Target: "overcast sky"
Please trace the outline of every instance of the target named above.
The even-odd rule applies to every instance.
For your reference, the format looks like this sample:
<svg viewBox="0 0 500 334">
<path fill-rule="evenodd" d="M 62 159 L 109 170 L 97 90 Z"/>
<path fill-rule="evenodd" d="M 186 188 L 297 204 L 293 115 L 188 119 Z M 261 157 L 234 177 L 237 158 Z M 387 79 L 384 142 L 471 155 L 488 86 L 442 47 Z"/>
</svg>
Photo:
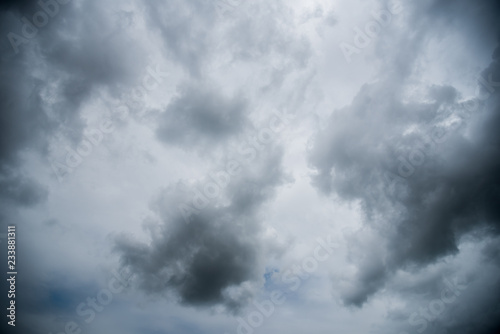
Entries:
<svg viewBox="0 0 500 334">
<path fill-rule="evenodd" d="M 7 225 L 16 225 L 16 327 L 7 324 L 8 284 L 2 279 L 2 333 L 85 334 L 233 333 L 500 334 L 500 3 L 495 0 L 281 0 L 122 0 L 9 0 L 0 2 L 0 239 L 6 276 Z"/>
</svg>

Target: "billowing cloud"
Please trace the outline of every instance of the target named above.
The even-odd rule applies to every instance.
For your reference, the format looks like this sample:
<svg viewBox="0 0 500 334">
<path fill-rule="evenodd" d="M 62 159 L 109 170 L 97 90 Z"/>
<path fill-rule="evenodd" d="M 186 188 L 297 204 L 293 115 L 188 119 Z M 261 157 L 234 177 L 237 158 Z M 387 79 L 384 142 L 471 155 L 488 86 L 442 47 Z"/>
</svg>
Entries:
<svg viewBox="0 0 500 334">
<path fill-rule="evenodd" d="M 220 186 L 209 180 L 189 187 L 185 185 L 164 189 L 152 205 L 161 223 L 147 225 L 151 234 L 151 240 L 149 244 L 137 242 L 124 235 L 117 239 L 116 250 L 120 254 L 123 266 L 128 267 L 136 274 L 139 288 L 150 294 L 160 294 L 172 297 L 185 305 L 204 306 L 224 305 L 230 312 L 236 312 L 248 303 L 254 292 L 255 284 L 259 283 L 264 273 L 262 258 L 265 247 L 262 240 L 261 209 L 275 192 L 275 188 L 287 180 L 281 168 L 282 149 L 275 147 L 264 154 L 257 163 L 250 168 L 238 165 L 239 174 L 232 177 L 227 172 L 221 172 L 215 177 L 221 180 Z M 211 198 L 215 199 L 201 209 L 194 211 L 188 221 L 180 208 L 190 202 L 190 196 L 200 201 L 209 201 L 201 189 L 210 183 L 222 193 Z"/>
<path fill-rule="evenodd" d="M 344 301 L 348 304 L 361 305 L 385 284 L 386 275 L 412 264 L 426 265 L 448 254 L 457 254 L 460 236 L 478 229 L 486 229 L 495 235 L 499 233 L 500 213 L 497 204 L 499 200 L 500 161 L 497 155 L 499 138 L 496 130 L 499 124 L 499 88 L 500 74 L 496 58 L 488 69 L 483 72 L 478 82 L 477 96 L 466 100 L 454 87 L 430 85 L 424 93 L 423 102 L 413 100 L 406 90 L 386 81 L 364 86 L 349 107 L 333 112 L 326 127 L 316 136 L 310 154 L 310 162 L 315 171 L 312 183 L 325 194 L 333 194 L 347 201 L 359 201 L 366 214 L 366 220 L 384 239 L 386 249 L 374 259 L 361 263 L 355 290 L 344 295 Z"/>
<path fill-rule="evenodd" d="M 163 113 L 159 117 L 157 133 L 158 138 L 164 142 L 181 146 L 191 147 L 198 145 L 205 144 L 203 146 L 217 145 L 219 141 L 223 141 L 240 133 L 248 126 L 248 121 L 246 117 L 246 103 L 243 97 L 235 97 L 229 98 L 222 96 L 217 92 L 207 87 L 196 85 L 187 85 L 181 89 L 178 96 L 171 102 Z"/>
<path fill-rule="evenodd" d="M 7 225 L 17 225 L 17 329 L 30 334 L 72 332 L 73 321 L 83 333 L 128 333 L 191 332 L 218 333 L 285 332 L 421 333 L 440 334 L 448 332 L 491 334 L 499 331 L 500 218 L 499 197 L 500 62 L 498 1 L 438 0 L 407 1 L 389 0 L 288 1 L 202 0 L 40 0 L 8 1 L 0 3 L 0 247 L 5 250 Z M 113 270 L 132 272 L 131 286 L 121 293 L 109 285 Z M 328 257 L 316 262 L 319 239 L 328 240 Z M 282 292 L 282 302 L 272 302 L 273 292 Z M 348 60 L 344 48 L 348 43 L 353 53 Z M 8 332 L 11 326 L 2 322 L 0 332 Z M 5 279 L 0 290 L 10 288 Z"/>
</svg>

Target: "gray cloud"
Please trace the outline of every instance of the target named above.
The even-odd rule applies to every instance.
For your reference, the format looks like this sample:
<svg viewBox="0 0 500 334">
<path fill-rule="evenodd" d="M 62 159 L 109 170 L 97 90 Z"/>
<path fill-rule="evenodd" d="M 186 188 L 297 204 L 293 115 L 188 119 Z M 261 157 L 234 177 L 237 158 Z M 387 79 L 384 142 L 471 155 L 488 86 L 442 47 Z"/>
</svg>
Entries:
<svg viewBox="0 0 500 334">
<path fill-rule="evenodd" d="M 327 127 L 316 136 L 310 154 L 310 162 L 315 171 L 312 183 L 325 194 L 333 194 L 348 201 L 359 201 L 366 214 L 367 223 L 374 227 L 386 240 L 387 251 L 383 262 L 360 263 L 356 289 L 344 295 L 344 302 L 359 306 L 383 286 L 388 275 L 398 269 L 413 264 L 426 265 L 445 255 L 458 253 L 457 245 L 461 236 L 476 229 L 488 227 L 491 234 L 498 234 L 500 221 L 499 199 L 500 161 L 498 157 L 499 94 L 498 89 L 492 94 L 482 87 L 480 96 L 461 104 L 459 93 L 453 87 L 429 86 L 426 98 L 429 102 L 401 102 L 402 89 L 386 81 L 363 87 L 350 106 L 332 113 Z M 500 82 L 499 67 L 496 59 L 481 76 Z"/>
<path fill-rule="evenodd" d="M 315 136 L 308 158 L 314 171 L 312 182 L 323 193 L 359 203 L 365 212 L 366 221 L 384 241 L 385 251 L 373 253 L 374 248 L 351 241 L 352 250 L 359 246 L 369 255 L 368 260 L 355 259 L 359 270 L 352 286 L 340 294 L 347 305 L 361 306 L 387 283 L 396 270 L 415 265 L 422 267 L 446 255 L 458 253 L 458 244 L 462 235 L 485 228 L 494 235 L 499 233 L 500 213 L 497 207 L 500 169 L 498 157 L 498 130 L 498 88 L 480 81 L 477 90 L 480 94 L 467 102 L 453 86 L 429 86 L 424 98 L 425 102 L 403 99 L 409 74 L 414 70 L 416 57 L 431 35 L 431 27 L 435 27 L 439 33 L 444 33 L 460 20 L 460 28 L 471 43 L 481 31 L 484 38 L 473 46 L 478 49 L 490 45 L 499 30 L 496 18 L 498 3 L 486 1 L 477 7 L 465 1 L 429 1 L 424 4 L 412 7 L 413 13 L 409 16 L 413 26 L 419 27 L 407 40 L 410 44 L 395 51 L 387 50 L 387 43 L 379 47 L 387 56 L 384 63 L 386 74 L 380 82 L 362 87 L 350 106 L 333 112 L 325 129 Z M 497 61 L 498 55 L 495 50 L 492 65 L 480 75 L 495 82 L 500 80 Z"/>
<path fill-rule="evenodd" d="M 179 210 L 179 205 L 188 201 L 202 184 L 195 185 L 188 191 L 173 187 L 163 190 L 151 208 L 158 214 L 161 223 L 148 225 L 152 240 L 150 244 L 136 242 L 125 236 L 117 237 L 116 250 L 120 254 L 123 266 L 128 267 L 136 274 L 139 288 L 148 293 L 172 296 L 182 304 L 200 306 L 224 305 L 229 312 L 236 312 L 247 303 L 253 293 L 252 287 L 263 275 L 264 269 L 260 263 L 264 247 L 261 236 L 261 219 L 260 212 L 264 204 L 271 199 L 276 187 L 283 183 L 286 179 L 281 169 L 282 149 L 273 147 L 250 168 L 245 168 L 227 187 L 221 196 L 221 200 L 210 204 L 200 212 L 193 214 L 190 223 L 186 223 Z"/>
<path fill-rule="evenodd" d="M 244 130 L 249 123 L 246 116 L 246 101 L 241 97 L 226 98 L 214 90 L 203 85 L 187 84 L 181 88 L 178 96 L 168 105 L 166 109 L 159 117 L 159 124 L 157 130 L 157 135 L 159 139 L 167 143 L 189 147 L 202 144 L 205 146 L 213 145 L 221 141 L 237 134 Z"/>
<path fill-rule="evenodd" d="M 9 189 L 14 189 L 26 200 L 21 200 L 22 204 L 27 204 L 27 184 L 35 182 L 19 178 L 9 171 L 17 168 L 22 162 L 18 153 L 28 150 L 37 154 L 46 159 L 49 155 L 51 142 L 56 138 L 64 138 L 75 146 L 82 140 L 86 122 L 81 115 L 81 109 L 95 94 L 99 90 L 107 90 L 116 97 L 122 89 L 137 79 L 144 61 L 139 46 L 125 54 L 121 51 L 127 48 L 131 40 L 126 36 L 127 26 L 123 26 L 123 17 L 116 15 L 110 19 L 93 1 L 85 2 L 80 8 L 71 3 L 58 5 L 57 13 L 30 38 L 25 38 L 21 17 L 33 18 L 33 14 L 42 10 L 35 0 L 6 5 L 7 12 L 0 12 L 1 22 L 0 29 L 2 54 L 0 70 L 3 79 L 0 85 L 0 123 L 2 127 L 0 134 L 0 177 L 9 183 Z M 17 46 L 20 52 L 15 53 L 7 37 L 9 33 L 17 34 L 26 41 Z M 93 14 L 77 20 L 81 15 L 81 10 Z"/>
<path fill-rule="evenodd" d="M 499 135 L 500 87 L 483 81 L 500 81 L 499 48 L 493 53 L 493 63 L 482 72 L 475 99 L 468 96 L 450 73 L 470 60 L 471 65 L 488 64 L 485 55 L 497 41 L 500 21 L 498 1 L 432 0 L 404 3 L 403 10 L 358 57 L 359 67 L 336 62 L 340 40 L 352 40 L 352 27 L 373 8 L 388 8 L 386 0 L 376 0 L 359 10 L 355 2 L 324 3 L 241 1 L 221 18 L 216 11 L 217 2 L 193 0 L 123 2 L 107 1 L 70 1 L 15 53 L 6 36 L 10 31 L 22 35 L 22 15 L 30 19 L 41 8 L 37 0 L 0 2 L 0 125 L 0 235 L 11 222 L 20 222 L 20 264 L 18 330 L 43 333 L 58 331 L 48 319 L 55 314 L 79 320 L 84 331 L 112 333 L 134 321 L 129 331 L 155 332 L 169 330 L 225 332 L 203 326 L 209 315 L 171 304 L 148 317 L 171 311 L 177 325 L 148 321 L 131 306 L 139 296 L 135 290 L 107 308 L 100 320 L 86 326 L 73 308 L 101 287 L 93 279 L 75 284 L 77 271 L 53 271 L 71 261 L 90 270 L 117 260 L 103 255 L 109 247 L 100 231 L 87 230 L 101 220 L 110 222 L 103 229 L 113 229 L 125 212 L 139 213 L 151 192 L 181 175 L 186 178 L 214 164 L 215 159 L 234 149 L 251 160 L 203 209 L 193 209 L 188 224 L 179 206 L 194 205 L 212 177 L 185 185 L 182 181 L 159 192 L 150 205 L 151 217 L 143 220 L 148 242 L 121 234 L 112 244 L 123 266 L 133 271 L 139 293 L 195 307 L 222 306 L 233 315 L 241 312 L 253 297 L 269 293 L 263 275 L 303 252 L 301 246 L 318 231 L 336 227 L 330 214 L 338 203 L 330 206 L 311 195 L 302 181 L 280 193 L 282 197 L 267 211 L 279 187 L 287 181 L 283 166 L 286 162 L 299 178 L 307 173 L 302 159 L 307 138 L 315 131 L 314 118 L 324 128 L 313 135 L 307 160 L 314 171 L 311 183 L 324 195 L 356 204 L 345 218 L 356 217 L 357 203 L 364 212 L 364 228 L 347 236 L 347 266 L 337 268 L 344 280 L 332 283 L 345 305 L 334 305 L 323 289 L 329 280 L 320 269 L 297 295 L 287 299 L 287 310 L 323 319 L 324 307 L 334 307 L 330 321 L 307 329 L 319 333 L 347 308 L 365 306 L 366 318 L 340 324 L 354 331 L 380 313 L 373 309 L 396 295 L 396 309 L 388 312 L 390 324 L 411 333 L 408 318 L 439 295 L 445 278 L 474 262 L 459 304 L 448 305 L 445 314 L 429 323 L 425 333 L 497 333 L 498 329 L 500 184 Z M 58 143 L 77 148 L 95 120 L 112 109 L 96 110 L 102 106 L 114 104 L 142 80 L 146 66 L 157 63 L 174 72 L 166 80 L 178 89 L 173 97 L 159 89 L 143 100 L 145 108 L 161 109 L 138 122 L 131 109 L 129 122 L 116 121 L 118 130 L 104 145 L 110 161 L 97 152 L 74 182 L 59 186 L 43 174 Z M 286 148 L 258 144 L 254 124 L 276 110 L 295 114 L 295 121 L 269 141 L 288 143 Z M 284 255 L 281 244 L 266 240 L 274 231 L 297 241 L 297 246 Z M 322 115 L 364 82 L 374 79 L 361 87 L 349 106 L 336 109 L 325 122 Z M 268 324 L 300 333 L 299 318 L 285 322 L 278 311 Z M 221 327 L 237 320 L 217 314 L 210 325 Z M 58 247 L 69 240 L 79 241 L 58 260 Z M 474 246 L 479 257 L 463 257 L 465 240 Z M 393 327 L 379 329 L 380 333 L 395 332 Z M 39 225 L 47 227 L 46 235 L 35 229 Z M 93 259 L 87 265 L 78 254 Z M 414 91 L 425 82 L 425 92 Z M 379 293 L 382 298 L 370 303 Z"/>
<path fill-rule="evenodd" d="M 148 23 L 153 30 L 158 29 L 161 35 L 164 49 L 174 60 L 180 64 L 192 75 L 199 76 L 201 69 L 210 53 L 212 44 L 216 42 L 211 38 L 210 27 L 213 27 L 216 17 L 215 6 L 208 2 L 196 0 L 188 2 L 178 1 L 171 2 L 149 1 L 145 3 L 146 10 L 149 17 Z"/>
<path fill-rule="evenodd" d="M 83 106 L 99 92 L 107 90 L 117 97 L 122 89 L 132 84 L 143 70 L 142 66 L 147 62 L 141 55 L 140 46 L 129 48 L 131 41 L 127 36 L 127 30 L 119 16 L 108 16 L 101 5 L 93 1 L 81 2 L 76 7 L 73 1 L 59 7 L 59 12 L 37 31 L 36 35 L 25 39 L 16 52 L 6 36 L 12 32 L 24 39 L 22 16 L 32 19 L 34 13 L 42 11 L 37 1 L 6 1 L 0 5 L 0 75 L 2 79 L 0 83 L 0 228 L 3 235 L 7 230 L 7 225 L 28 225 L 22 217 L 25 209 L 38 210 L 37 205 L 46 204 L 50 188 L 29 172 L 36 166 L 29 165 L 26 154 L 42 165 L 47 164 L 53 139 L 61 137 L 70 142 L 79 143 L 87 123 L 81 114 Z M 53 315 L 57 310 L 46 305 L 55 299 L 42 299 L 43 290 L 48 286 L 35 279 L 34 266 L 28 259 L 43 242 L 37 241 L 37 246 L 31 249 L 23 242 L 18 244 L 20 271 L 27 274 L 18 280 L 18 319 Z M 47 333 L 55 328 L 42 328 L 40 323 L 29 324 L 28 320 L 24 323 L 18 320 L 16 328 L 21 331 L 35 333 Z M 1 333 L 9 333 L 11 327 L 2 322 Z M 5 281 L 1 286 L 3 291 L 8 291 Z M 5 245 L 5 238 L 1 244 L 3 249 Z"/>
<path fill-rule="evenodd" d="M 125 57 L 122 50 L 127 48 L 131 40 L 125 34 L 127 27 L 123 26 L 121 16 L 116 16 L 111 19 L 97 7 L 96 3 L 92 1 L 84 4 L 82 8 L 75 8 L 71 2 L 65 5 L 59 5 L 59 12 L 46 25 L 39 28 L 35 36 L 19 46 L 19 53 L 15 54 L 7 38 L 2 39 L 3 55 L 0 66 L 3 79 L 0 87 L 1 101 L 1 116 L 2 131 L 0 139 L 0 161 L 4 163 L 13 162 L 19 150 L 29 147 L 46 154 L 48 143 L 57 133 L 61 133 L 69 139 L 76 143 L 80 141 L 86 124 L 80 114 L 80 107 L 99 89 L 108 89 L 117 96 L 119 89 L 136 79 L 145 63 L 138 47 L 130 50 Z M 23 14 L 28 17 L 41 8 L 33 2 L 30 11 L 21 13 L 5 12 L 0 14 L 5 23 L 1 27 L 1 35 L 6 36 L 10 31 L 24 37 L 20 18 Z M 80 10 L 93 13 L 91 18 L 87 16 L 77 24 L 76 18 L 81 14 Z M 32 63 L 36 58 L 38 63 Z"/>
<path fill-rule="evenodd" d="M 47 190 L 42 187 L 41 185 L 25 176 L 13 171 L 3 172 L 0 176 L 0 197 L 3 203 L 9 202 L 16 205 L 28 207 L 41 202 L 47 197 Z"/>
<path fill-rule="evenodd" d="M 298 38 L 291 33 L 287 28 L 293 29 L 293 25 L 286 13 L 286 7 L 282 2 L 242 3 L 234 8 L 223 20 L 217 14 L 217 3 L 213 3 L 198 0 L 188 2 L 178 1 L 166 3 L 155 1 L 147 1 L 146 5 L 150 28 L 160 31 L 165 52 L 181 65 L 189 73 L 194 77 L 198 78 L 207 73 L 208 67 L 215 59 L 218 51 L 230 51 L 230 62 L 234 62 L 239 60 L 247 62 L 251 61 L 260 62 L 265 56 L 276 55 L 292 59 L 296 66 L 304 67 L 311 54 L 307 40 Z M 218 26 L 221 35 L 214 35 L 214 26 Z M 251 16 L 260 16 L 259 22 L 255 21 Z"/>
<path fill-rule="evenodd" d="M 498 300 L 496 296 L 500 287 L 498 276 L 500 269 L 498 261 L 491 261 L 489 252 L 494 248 L 498 247 L 498 237 L 491 237 L 489 232 L 477 231 L 467 236 L 468 241 L 480 245 L 479 252 L 474 255 L 474 263 L 469 263 L 473 269 L 465 272 L 459 268 L 463 266 L 462 260 L 443 261 L 438 264 L 424 268 L 416 266 L 400 271 L 386 281 L 391 290 L 391 294 L 397 294 L 404 302 L 388 312 L 391 325 L 379 327 L 374 333 L 394 332 L 396 327 L 398 332 L 436 334 L 450 332 L 469 334 L 475 333 L 490 334 L 497 333 L 500 327 L 498 321 Z M 470 253 L 463 258 L 470 258 Z M 476 264 L 482 270 L 477 270 Z"/>
</svg>

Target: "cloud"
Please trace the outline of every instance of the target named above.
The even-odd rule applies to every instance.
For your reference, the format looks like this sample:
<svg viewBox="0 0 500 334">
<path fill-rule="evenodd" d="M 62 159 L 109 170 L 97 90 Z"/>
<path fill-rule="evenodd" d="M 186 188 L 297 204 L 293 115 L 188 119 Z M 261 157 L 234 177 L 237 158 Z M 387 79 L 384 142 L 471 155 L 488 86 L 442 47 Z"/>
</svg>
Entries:
<svg viewBox="0 0 500 334">
<path fill-rule="evenodd" d="M 374 333 L 401 332 L 413 333 L 417 332 L 433 334 L 448 332 L 489 334 L 497 332 L 499 328 L 497 306 L 499 301 L 495 297 L 500 287 L 498 276 L 500 269 L 498 261 L 493 261 L 485 254 L 490 250 L 492 245 L 498 245 L 498 237 L 476 232 L 466 237 L 461 246 L 460 254 L 448 257 L 443 261 L 439 261 L 424 268 L 417 266 L 400 270 L 394 275 L 388 277 L 386 287 L 390 287 L 384 296 L 398 301 L 388 311 L 389 322 L 373 331 Z"/>
<path fill-rule="evenodd" d="M 306 39 L 294 34 L 295 27 L 293 22 L 290 18 L 290 10 L 283 2 L 275 2 L 271 4 L 267 2 L 242 2 L 221 19 L 216 8 L 220 4 L 196 0 L 187 2 L 183 1 L 176 1 L 167 3 L 156 1 L 149 1 L 145 4 L 149 27 L 154 31 L 159 31 L 164 51 L 169 57 L 180 65 L 193 77 L 198 79 L 208 75 L 212 65 L 220 66 L 219 59 L 220 55 L 229 54 L 229 62 L 234 63 L 238 61 L 249 62 L 261 62 L 266 56 L 279 56 L 283 58 L 290 58 L 296 67 L 304 67 L 311 55 L 310 47 Z M 258 22 L 253 17 L 259 17 Z"/>
<path fill-rule="evenodd" d="M 1 174 L 0 181 L 1 188 L 0 195 L 3 203 L 9 202 L 16 205 L 23 206 L 31 206 L 41 202 L 47 197 L 47 190 L 35 181 L 30 179 L 25 176 L 15 172 L 11 171 Z"/>
<path fill-rule="evenodd" d="M 205 60 L 211 49 L 211 44 L 215 42 L 211 38 L 211 32 L 209 27 L 212 27 L 216 18 L 215 6 L 203 1 L 196 0 L 188 2 L 178 1 L 166 3 L 158 1 L 149 1 L 145 3 L 146 12 L 148 16 L 148 23 L 153 31 L 158 30 L 161 36 L 161 40 L 166 53 L 174 60 L 184 67 L 191 75 L 198 76 Z"/>
<path fill-rule="evenodd" d="M 116 241 L 116 250 L 120 255 L 123 266 L 128 267 L 136 274 L 139 288 L 147 293 L 169 296 L 186 305 L 203 306 L 224 305 L 229 312 L 238 312 L 248 301 L 254 293 L 255 285 L 262 280 L 264 268 L 261 262 L 264 248 L 261 226 L 261 209 L 272 197 L 277 187 L 287 180 L 281 168 L 282 150 L 276 146 L 263 153 L 258 162 L 247 168 L 232 180 L 216 202 L 212 202 L 202 210 L 193 215 L 191 220 L 188 224 L 179 210 L 180 204 L 186 203 L 202 184 L 193 185 L 191 189 L 170 187 L 161 192 L 152 207 L 160 219 L 161 224 L 150 224 L 148 228 L 152 239 L 150 244 L 135 241 L 126 236 L 119 236 Z"/>
<path fill-rule="evenodd" d="M 422 101 L 409 100 L 403 87 L 396 87 L 394 82 L 381 81 L 363 87 L 350 106 L 333 112 L 325 129 L 316 136 L 309 154 L 309 161 L 315 173 L 312 178 L 313 184 L 324 194 L 337 196 L 343 200 L 360 202 L 366 216 L 366 223 L 375 230 L 388 249 L 382 255 L 383 261 L 360 262 L 354 291 L 344 296 L 344 303 L 360 306 L 384 284 L 384 280 L 398 269 L 413 265 L 425 266 L 446 255 L 458 253 L 458 244 L 461 236 L 478 229 L 488 228 L 489 233 L 496 235 L 500 232 L 500 212 L 498 208 L 500 183 L 500 161 L 498 157 L 499 93 L 495 87 L 491 93 L 479 82 L 478 95 L 472 99 L 463 99 L 454 87 L 429 85 Z M 500 81 L 499 63 L 495 60 L 481 75 L 495 82 Z"/>
<path fill-rule="evenodd" d="M 3 235 L 7 230 L 6 225 L 27 226 L 31 227 L 37 223 L 35 217 L 44 217 L 39 208 L 46 207 L 52 188 L 47 184 L 50 180 L 39 173 L 47 164 L 56 139 L 60 138 L 73 143 L 80 142 L 88 120 L 83 116 L 82 108 L 98 94 L 107 90 L 117 96 L 122 88 L 131 84 L 142 70 L 141 65 L 145 63 L 145 58 L 140 57 L 141 49 L 139 42 L 133 49 L 129 48 L 130 39 L 119 17 L 108 15 L 109 9 L 101 3 L 71 1 L 67 4 L 59 4 L 59 12 L 38 29 L 36 35 L 29 38 L 23 35 L 23 15 L 31 21 L 34 13 L 42 10 L 37 1 L 2 2 L 0 9 L 0 29 L 1 41 L 0 74 L 2 78 L 0 85 L 0 212 L 0 227 Z M 33 279 L 35 275 L 19 277 L 18 314 L 25 314 L 27 319 L 41 313 L 40 308 L 34 309 L 31 304 L 39 302 L 45 305 L 46 315 L 53 315 L 56 310 L 48 305 L 54 300 L 41 300 L 45 284 Z M 32 249 L 20 242 L 16 250 L 22 249 L 18 254 L 39 254 L 35 249 L 44 249 L 44 243 L 38 236 Z M 32 325 L 19 320 L 16 327 L 25 332 L 40 333 L 42 326 L 38 318 Z M 16 53 L 7 37 L 10 32 L 24 38 Z M 31 219 L 25 219 L 26 208 L 38 212 Z M 28 273 L 23 264 L 29 262 L 22 258 L 20 272 Z M 53 330 L 53 326 L 47 326 L 45 333 Z M 26 296 L 35 289 L 37 294 Z M 5 245 L 5 239 L 0 241 Z"/>
<path fill-rule="evenodd" d="M 141 56 L 141 48 L 137 47 L 124 54 L 122 50 L 127 49 L 131 39 L 126 36 L 127 28 L 123 26 L 121 16 L 115 16 L 110 20 L 108 15 L 93 1 L 78 6 L 71 2 L 67 4 L 57 4 L 57 13 L 44 25 L 37 28 L 33 36 L 25 38 L 22 17 L 32 18 L 33 14 L 43 10 L 35 1 L 25 1 L 8 5 L 9 11 L 0 12 L 1 19 L 0 34 L 5 37 L 10 33 L 18 34 L 23 39 L 23 43 L 17 46 L 19 52 L 15 52 L 7 37 L 2 40 L 2 58 L 0 64 L 0 71 L 3 79 L 0 85 L 0 121 L 2 125 L 0 136 L 0 172 L 5 180 L 10 177 L 7 171 L 18 167 L 22 161 L 19 154 L 28 150 L 45 158 L 50 154 L 54 140 L 61 137 L 75 145 L 83 139 L 83 133 L 88 123 L 82 115 L 82 108 L 94 97 L 98 90 L 107 90 L 116 96 L 121 89 L 134 81 L 140 72 L 140 65 L 144 63 Z M 82 16 L 82 20 L 76 20 L 83 12 L 92 14 Z M 14 182 L 19 179 L 14 177 L 9 182 Z M 17 186 L 22 188 L 24 183 Z"/>
<path fill-rule="evenodd" d="M 244 130 L 248 123 L 246 115 L 246 101 L 241 97 L 226 98 L 214 90 L 204 85 L 197 85 L 192 83 L 186 85 L 181 88 L 178 96 L 169 104 L 164 112 L 159 116 L 158 127 L 156 132 L 159 139 L 167 143 L 187 147 L 191 147 L 203 144 L 204 147 L 217 144 L 222 141 L 236 135 Z"/>
<path fill-rule="evenodd" d="M 389 7 L 390 0 L 358 1 L 222 1 L 230 9 L 220 16 L 217 1 L 72 1 L 59 5 L 59 11 L 14 49 L 6 35 L 12 32 L 23 36 L 23 15 L 30 20 L 41 7 L 37 0 L 3 1 L 0 5 L 0 111 L 0 225 L 19 224 L 19 262 L 19 326 L 24 332 L 43 333 L 64 331 L 64 322 L 74 318 L 85 332 L 181 331 L 238 332 L 242 325 L 234 315 L 257 319 L 247 305 L 281 287 L 273 283 L 272 273 L 303 256 L 309 241 L 328 233 L 345 236 L 346 243 L 294 294 L 287 295 L 287 303 L 265 320 L 267 329 L 284 328 L 290 332 L 320 332 L 334 328 L 346 332 L 397 333 L 416 330 L 407 320 L 441 296 L 445 278 L 461 273 L 469 285 L 455 304 L 447 304 L 446 312 L 427 324 L 426 333 L 458 332 L 488 334 L 498 329 L 499 256 L 499 204 L 500 47 L 490 56 L 500 30 L 498 1 L 430 0 L 403 2 L 402 11 L 390 19 L 350 65 L 345 62 L 337 43 L 355 39 L 353 29 L 375 25 L 374 13 Z M 135 289 L 117 299 L 90 325 L 74 309 L 103 286 L 102 269 L 116 266 L 133 271 Z M 75 152 L 84 154 L 93 151 L 67 183 L 56 183 L 50 163 Z M 109 115 L 115 127 L 112 135 L 83 143 Z M 153 68 L 164 81 L 155 91 L 146 88 L 144 77 Z M 221 177 L 236 160 L 238 170 L 226 184 Z M 464 80 L 464 68 L 473 68 L 480 81 Z M 291 187 L 281 187 L 290 180 L 285 170 L 291 170 L 298 181 Z M 347 225 L 362 226 L 353 233 L 339 231 Z M 138 105 L 152 113 L 138 115 Z M 140 300 L 159 300 L 153 307 Z M 294 240 L 287 247 L 278 240 Z M 284 119 L 293 114 L 293 122 Z"/>
</svg>

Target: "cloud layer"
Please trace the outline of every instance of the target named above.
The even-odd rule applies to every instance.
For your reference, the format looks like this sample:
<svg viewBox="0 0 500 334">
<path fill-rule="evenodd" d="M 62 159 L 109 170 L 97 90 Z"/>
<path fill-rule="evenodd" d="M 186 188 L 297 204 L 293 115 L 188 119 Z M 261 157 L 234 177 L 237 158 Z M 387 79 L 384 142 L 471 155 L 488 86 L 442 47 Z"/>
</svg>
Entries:
<svg viewBox="0 0 500 334">
<path fill-rule="evenodd" d="M 388 0 L 303 1 L 177 0 L 169 1 L 25 0 L 0 3 L 0 247 L 5 247 L 7 225 L 17 225 L 18 294 L 16 298 L 19 330 L 28 333 L 61 333 L 77 326 L 81 333 L 237 333 L 306 332 L 495 334 L 499 331 L 500 249 L 500 134 L 500 6 L 497 1 L 425 0 L 415 2 Z M 132 273 L 130 284 L 124 291 L 110 293 L 119 270 Z M 343 46 L 349 44 L 357 49 L 347 60 Z M 267 304 L 277 292 L 282 294 L 283 303 Z M 329 256 L 318 262 L 316 256 L 325 249 Z M 328 240 L 326 248 L 318 248 L 318 240 Z M 0 332 L 12 329 L 2 321 Z M 0 290 L 9 291 L 5 280 Z"/>
</svg>

